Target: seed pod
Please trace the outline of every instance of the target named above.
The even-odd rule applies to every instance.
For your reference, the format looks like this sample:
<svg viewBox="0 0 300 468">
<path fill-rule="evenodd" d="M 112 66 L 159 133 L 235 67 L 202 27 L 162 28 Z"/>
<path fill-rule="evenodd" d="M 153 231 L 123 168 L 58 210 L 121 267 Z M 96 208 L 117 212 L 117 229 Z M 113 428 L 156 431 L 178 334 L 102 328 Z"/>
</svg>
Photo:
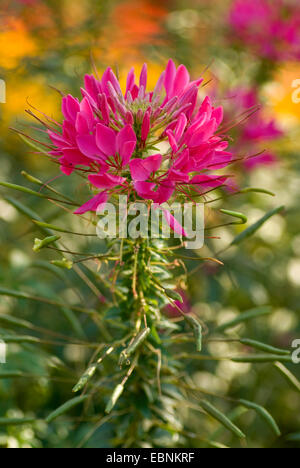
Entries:
<svg viewBox="0 0 300 468">
<path fill-rule="evenodd" d="M 115 389 L 112 394 L 105 409 L 105 413 L 109 414 L 112 410 L 116 404 L 117 402 L 124 390 L 124 386 L 120 384 L 115 388 Z"/>
<path fill-rule="evenodd" d="M 134 338 L 133 342 L 129 345 L 127 349 L 123 350 L 120 356 L 119 363 L 121 367 L 128 359 L 146 339 L 151 331 L 150 328 L 145 328 Z"/>
<path fill-rule="evenodd" d="M 97 365 L 96 364 L 92 364 L 85 372 L 81 377 L 77 384 L 76 384 L 72 390 L 75 393 L 79 392 L 89 381 L 94 375 L 96 371 L 97 367 Z"/>
<path fill-rule="evenodd" d="M 51 261 L 51 264 L 60 268 L 67 269 L 71 270 L 73 266 L 73 262 L 68 260 L 65 258 L 61 259 L 63 260 L 57 260 Z"/>
<path fill-rule="evenodd" d="M 202 351 L 202 326 L 198 320 L 194 317 L 189 315 L 185 315 L 184 317 L 186 322 L 192 327 L 196 341 L 196 343 L 197 351 L 200 352 Z"/>
<path fill-rule="evenodd" d="M 253 402 L 249 402 L 249 401 L 240 399 L 239 402 L 242 406 L 246 407 L 246 408 L 255 410 L 266 422 L 278 437 L 280 437 L 281 433 L 281 432 L 276 422 L 269 412 L 263 407 Z"/>
<path fill-rule="evenodd" d="M 290 351 L 278 348 L 250 339 L 240 339 L 240 343 L 250 347 L 274 354 L 283 355 L 290 355 Z"/>
<path fill-rule="evenodd" d="M 165 289 L 165 292 L 167 296 L 176 301 L 181 301 L 179 302 L 183 303 L 183 299 L 181 295 L 177 292 L 170 289 Z"/>
<path fill-rule="evenodd" d="M 216 408 L 206 400 L 201 400 L 200 403 L 201 407 L 210 415 L 215 419 L 218 421 L 235 435 L 240 438 L 244 438 L 246 437 L 240 429 L 234 424 L 232 422 L 227 416 L 222 413 Z"/>
<path fill-rule="evenodd" d="M 88 398 L 88 394 L 84 396 L 76 397 L 68 401 L 64 404 L 58 408 L 47 417 L 46 422 L 50 423 L 57 418 L 71 409 L 79 404 L 83 402 Z"/>
<path fill-rule="evenodd" d="M 226 210 L 225 209 L 221 209 L 220 212 L 227 215 L 234 217 L 239 219 L 240 221 L 235 224 L 246 224 L 248 220 L 246 216 L 243 214 L 238 212 Z"/>
<path fill-rule="evenodd" d="M 42 249 L 54 243 L 60 239 L 60 236 L 49 236 L 42 240 L 38 238 L 35 239 L 34 244 L 33 250 L 34 252 L 38 252 Z"/>
</svg>

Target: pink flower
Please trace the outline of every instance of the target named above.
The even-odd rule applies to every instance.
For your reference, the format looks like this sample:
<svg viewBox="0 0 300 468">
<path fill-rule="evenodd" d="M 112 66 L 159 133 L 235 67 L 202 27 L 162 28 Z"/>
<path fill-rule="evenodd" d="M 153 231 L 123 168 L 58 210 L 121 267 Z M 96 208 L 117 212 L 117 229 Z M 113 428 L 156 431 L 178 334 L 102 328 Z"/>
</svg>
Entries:
<svg viewBox="0 0 300 468">
<path fill-rule="evenodd" d="M 259 154 L 269 143 L 282 137 L 283 133 L 278 126 L 274 119 L 267 119 L 264 115 L 262 107 L 261 109 L 257 89 L 253 89 L 239 88 L 231 92 L 229 101 L 232 105 L 232 109 L 229 110 L 228 120 L 232 120 L 232 115 L 233 111 L 245 116 L 245 110 L 251 113 L 251 109 L 256 111 L 239 127 L 240 132 L 235 147 L 236 156 L 241 158 L 241 154 L 246 154 L 247 157 L 243 160 L 243 164 L 246 169 L 251 170 L 259 166 L 275 164 L 278 160 L 277 156 L 270 151 L 266 151 L 259 155 L 252 157 L 252 155 Z"/>
<path fill-rule="evenodd" d="M 280 0 L 235 0 L 230 13 L 229 21 L 233 30 L 234 35 L 242 42 L 247 44 L 259 55 L 275 61 L 292 60 L 296 60 L 300 58 L 300 5 L 298 1 Z"/>
<path fill-rule="evenodd" d="M 171 59 L 152 92 L 147 90 L 147 65 L 143 66 L 137 83 L 133 69 L 128 73 L 126 90 L 123 94 L 119 83 L 111 68 L 107 69 L 100 80 L 90 75 L 85 76 L 82 101 L 69 95 L 62 99 L 62 112 L 64 117 L 63 124 L 44 122 L 53 147 L 49 153 L 53 160 L 59 162 L 62 172 L 68 176 L 75 170 L 86 176 L 87 180 L 99 193 L 75 212 L 81 214 L 89 211 L 96 211 L 98 206 L 102 207 L 112 193 L 126 194 L 134 200 L 141 199 L 150 200 L 158 206 L 180 194 L 190 198 L 194 195 L 200 195 L 228 183 L 226 176 L 215 174 L 216 170 L 226 167 L 232 160 L 232 154 L 227 151 L 228 143 L 220 131 L 223 118 L 222 107 L 214 108 L 208 97 L 198 106 L 198 91 L 203 79 L 192 81 L 186 68 L 182 64 L 177 68 Z M 154 148 L 160 141 L 169 144 L 169 148 L 163 153 L 152 154 Z M 171 214 L 163 212 L 173 230 L 180 230 Z"/>
</svg>

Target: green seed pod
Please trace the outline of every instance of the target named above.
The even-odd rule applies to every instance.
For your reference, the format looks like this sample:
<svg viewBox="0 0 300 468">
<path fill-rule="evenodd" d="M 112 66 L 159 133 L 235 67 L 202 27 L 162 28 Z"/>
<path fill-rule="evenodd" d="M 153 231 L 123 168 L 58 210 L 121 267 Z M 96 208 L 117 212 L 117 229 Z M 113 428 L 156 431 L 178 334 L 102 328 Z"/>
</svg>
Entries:
<svg viewBox="0 0 300 468">
<path fill-rule="evenodd" d="M 170 289 L 165 289 L 165 292 L 167 296 L 176 301 L 181 301 L 179 302 L 183 303 L 183 300 L 181 295 L 175 291 L 174 291 Z"/>
<path fill-rule="evenodd" d="M 227 416 L 222 413 L 216 408 L 206 400 L 201 400 L 200 403 L 201 407 L 210 415 L 215 419 L 218 421 L 235 435 L 240 438 L 244 438 L 246 437 L 240 429 L 234 424 L 232 422 Z"/>
<path fill-rule="evenodd" d="M 50 423 L 60 416 L 84 401 L 90 396 L 86 395 L 84 396 L 76 397 L 68 401 L 64 404 L 58 408 L 47 417 L 46 422 Z"/>
<path fill-rule="evenodd" d="M 60 268 L 67 269 L 71 270 L 73 266 L 73 262 L 68 260 L 65 258 L 61 259 L 63 260 L 57 260 L 51 261 L 51 264 Z"/>
<path fill-rule="evenodd" d="M 184 317 L 186 322 L 190 325 L 193 330 L 195 337 L 196 341 L 197 351 L 200 352 L 202 351 L 202 326 L 195 317 L 189 315 L 185 315 Z"/>
<path fill-rule="evenodd" d="M 38 252 L 42 249 L 54 243 L 60 239 L 60 236 L 49 236 L 42 240 L 38 238 L 35 239 L 33 249 L 34 252 Z"/>
<path fill-rule="evenodd" d="M 124 386 L 120 384 L 114 389 L 113 394 L 112 394 L 105 409 L 105 413 L 109 414 L 112 410 L 116 404 L 118 400 L 122 394 L 124 390 Z"/>
<path fill-rule="evenodd" d="M 250 339 L 240 339 L 240 343 L 253 348 L 267 352 L 272 354 L 285 355 L 289 356 L 291 351 L 278 348 Z"/>
<path fill-rule="evenodd" d="M 238 212 L 222 209 L 221 208 L 220 212 L 227 215 L 234 217 L 239 219 L 240 221 L 235 224 L 246 224 L 248 220 L 246 216 L 243 214 Z"/>
<path fill-rule="evenodd" d="M 119 361 L 119 365 L 122 366 L 128 359 L 146 339 L 150 333 L 150 328 L 145 328 L 136 336 L 131 344 L 126 349 L 122 351 Z"/>
<path fill-rule="evenodd" d="M 276 422 L 269 412 L 263 407 L 253 402 L 250 402 L 246 400 L 245 400 L 240 399 L 239 402 L 242 406 L 246 407 L 246 408 L 255 410 L 266 422 L 273 431 L 279 438 L 281 434 L 281 432 Z"/>
<path fill-rule="evenodd" d="M 81 377 L 77 384 L 74 387 L 72 391 L 75 393 L 79 392 L 89 381 L 94 375 L 97 369 L 97 365 L 96 364 L 92 364 Z"/>
</svg>

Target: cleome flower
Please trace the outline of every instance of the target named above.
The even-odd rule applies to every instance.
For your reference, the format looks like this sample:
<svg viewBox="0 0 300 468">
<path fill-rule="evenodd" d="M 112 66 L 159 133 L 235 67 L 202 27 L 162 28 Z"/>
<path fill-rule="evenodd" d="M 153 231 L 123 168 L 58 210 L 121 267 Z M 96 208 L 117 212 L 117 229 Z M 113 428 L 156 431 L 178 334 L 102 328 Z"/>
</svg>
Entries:
<svg viewBox="0 0 300 468">
<path fill-rule="evenodd" d="M 276 120 L 265 115 L 264 108 L 259 98 L 258 88 L 253 87 L 241 87 L 230 90 L 229 102 L 231 103 L 227 112 L 225 110 L 225 117 L 230 121 L 237 110 L 241 115 L 245 115 L 245 112 L 255 110 L 243 123 L 243 125 L 238 126 L 238 134 L 235 140 L 235 145 L 234 152 L 237 159 L 239 154 L 246 154 L 241 162 L 246 170 L 250 171 L 260 166 L 271 165 L 278 163 L 278 155 L 272 150 L 262 151 L 265 145 L 278 140 L 283 137 L 284 133 L 280 128 Z M 256 156 L 249 157 L 251 154 Z"/>
<path fill-rule="evenodd" d="M 248 44 L 256 53 L 268 59 L 276 61 L 293 60 L 298 60 L 300 57 L 300 5 L 298 0 L 234 0 L 229 19 L 230 24 L 233 30 L 234 36 L 244 43 Z"/>
<path fill-rule="evenodd" d="M 109 67 L 100 79 L 90 75 L 85 76 L 81 100 L 69 95 L 62 98 L 62 112 L 64 117 L 63 124 L 47 125 L 47 132 L 52 144 L 49 154 L 52 159 L 60 164 L 61 171 L 68 176 L 75 171 L 82 171 L 90 185 L 100 192 L 77 210 L 75 214 L 82 214 L 89 211 L 97 211 L 109 198 L 113 194 L 126 194 L 133 200 L 149 200 L 159 205 L 179 195 L 191 199 L 192 195 L 203 195 L 211 190 L 229 183 L 229 176 L 219 175 L 214 171 L 225 167 L 232 162 L 232 154 L 227 151 L 228 143 L 220 127 L 223 120 L 223 111 L 221 107 L 214 108 L 209 97 L 198 103 L 198 91 L 203 79 L 192 81 L 185 66 L 181 65 L 177 68 L 171 59 L 161 75 L 153 91 L 147 91 L 147 65 L 143 66 L 137 83 L 133 69 L 128 73 L 126 89 L 123 94 L 118 79 Z"/>
</svg>

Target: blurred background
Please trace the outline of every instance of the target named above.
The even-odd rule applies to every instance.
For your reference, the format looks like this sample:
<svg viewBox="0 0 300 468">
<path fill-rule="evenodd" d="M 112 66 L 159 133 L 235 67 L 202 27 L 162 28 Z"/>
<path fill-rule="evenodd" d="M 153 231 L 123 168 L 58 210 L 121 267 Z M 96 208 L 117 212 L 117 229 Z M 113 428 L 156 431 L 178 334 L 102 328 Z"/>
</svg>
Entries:
<svg viewBox="0 0 300 468">
<path fill-rule="evenodd" d="M 273 314 L 250 323 L 239 331 L 248 337 L 289 349 L 294 339 L 300 338 L 300 174 L 299 137 L 300 105 L 293 96 L 295 80 L 300 79 L 300 66 L 297 55 L 264 53 L 233 26 L 231 0 L 96 0 L 0 0 L 0 77 L 6 84 L 6 103 L 0 103 L 0 180 L 24 185 L 23 170 L 46 182 L 59 176 L 58 169 L 45 158 L 32 152 L 10 128 L 17 128 L 29 134 L 34 123 L 24 111 L 32 106 L 54 118 L 61 119 L 59 90 L 79 97 L 83 74 L 91 73 L 94 60 L 100 73 L 108 66 L 115 68 L 124 84 L 127 71 L 133 66 L 139 69 L 144 62 L 148 63 L 151 88 L 170 57 L 188 67 L 193 77 L 204 76 L 206 84 L 202 91 L 224 106 L 228 122 L 241 122 L 236 126 L 231 125 L 232 149 L 241 160 L 233 169 L 240 187 L 260 187 L 275 192 L 276 198 L 251 193 L 231 198 L 228 207 L 247 214 L 250 225 L 275 206 L 286 205 L 286 217 L 275 216 L 252 238 L 239 247 L 228 250 L 222 256 L 225 267 L 210 266 L 192 273 L 186 294 L 191 307 L 208 323 L 222 324 L 248 309 L 267 304 L 272 306 Z M 73 447 L 91 427 L 70 419 L 49 428 L 44 422 L 17 426 L 1 426 L 1 418 L 42 418 L 70 397 L 71 388 L 85 367 L 89 356 L 87 350 L 77 346 L 55 346 L 50 344 L 10 343 L 8 347 L 7 365 L 0 367 L 0 447 Z M 239 416 L 250 435 L 249 447 L 300 447 L 300 394 L 272 364 L 242 364 L 222 362 L 192 365 L 189 370 L 196 384 L 213 392 L 254 401 L 267 407 L 282 428 L 283 436 L 278 440 L 252 412 Z M 22 204 L 26 203 L 26 196 L 0 188 L 0 287 L 56 299 L 65 298 L 72 304 L 79 303 L 73 289 L 79 291 L 84 303 L 93 305 L 90 289 L 74 274 L 49 267 L 47 254 L 36 255 L 32 251 L 32 242 L 36 234 Z M 70 336 L 82 337 L 87 330 L 85 321 L 77 318 L 69 311 L 20 299 L 0 297 L 0 314 L 19 317 L 45 329 Z M 218 230 L 219 240 L 210 241 L 203 250 L 211 256 L 225 248 L 239 231 L 239 227 L 225 227 Z M 58 214 L 54 206 L 46 208 L 41 200 L 29 198 L 26 204 L 33 213 L 43 213 L 44 219 L 51 222 Z M 95 433 L 86 446 L 110 447 L 110 424 Z M 212 422 L 196 417 L 191 421 L 195 432 L 212 433 L 217 429 Z M 58 178 L 56 186 L 80 196 L 82 188 L 70 187 L 70 178 Z M 214 354 L 230 354 L 231 344 L 214 344 Z M 219 434 L 221 442 L 231 444 L 230 435 L 225 431 Z M 245 111 L 259 105 L 252 117 L 244 119 Z M 300 365 L 287 366 L 296 376 L 300 377 Z M 0 337 L 8 334 L 7 327 L 0 323 Z M 207 220 L 212 218 L 208 208 Z"/>
</svg>

